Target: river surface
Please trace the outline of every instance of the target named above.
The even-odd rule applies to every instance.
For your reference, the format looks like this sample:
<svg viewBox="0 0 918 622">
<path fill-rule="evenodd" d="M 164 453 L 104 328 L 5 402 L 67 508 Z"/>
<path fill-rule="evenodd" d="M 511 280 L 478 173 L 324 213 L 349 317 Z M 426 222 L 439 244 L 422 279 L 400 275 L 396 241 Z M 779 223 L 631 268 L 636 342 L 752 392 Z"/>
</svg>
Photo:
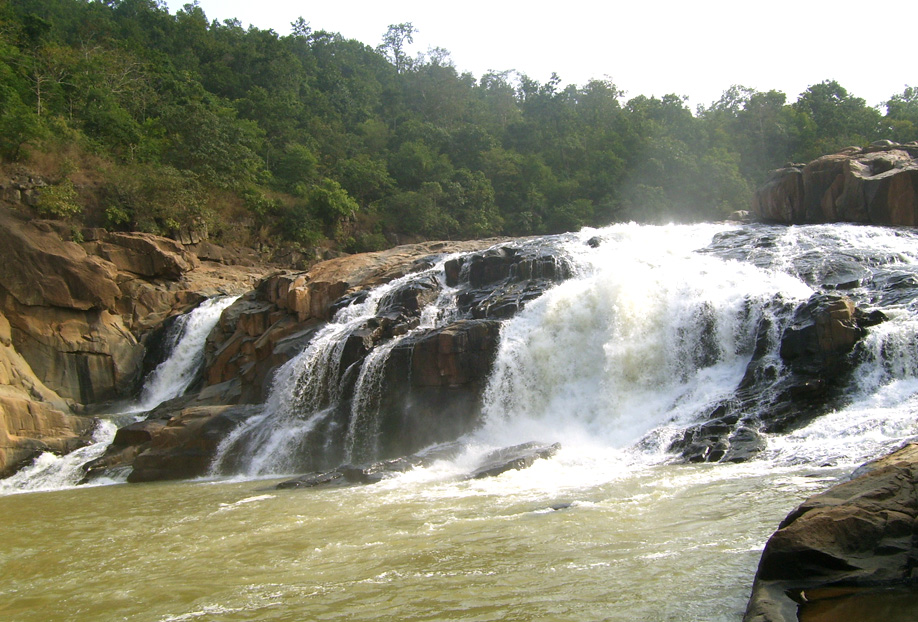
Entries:
<svg viewBox="0 0 918 622">
<path fill-rule="evenodd" d="M 783 516 L 807 495 L 828 485 L 840 470 L 803 467 L 770 469 L 761 464 L 741 465 L 654 466 L 618 473 L 563 452 L 554 459 L 492 480 L 464 481 L 432 480 L 429 472 L 356 489 L 269 491 L 269 481 L 207 482 L 104 486 L 0 498 L 0 524 L 8 525 L 0 554 L 0 618 L 22 622 L 148 620 L 152 621 L 343 620 L 559 620 L 738 621 L 742 616 L 762 546 Z"/>
<path fill-rule="evenodd" d="M 337 353 L 336 340 L 369 315 L 388 290 L 379 290 L 346 310 L 277 375 L 267 406 L 224 445 L 209 479 L 179 483 L 75 486 L 77 478 L 39 479 L 41 464 L 78 468 L 80 460 L 43 456 L 32 469 L 0 483 L 0 619 L 17 621 L 472 620 L 740 621 L 761 551 L 780 521 L 803 499 L 836 483 L 864 462 L 918 436 L 918 235 L 906 229 L 845 226 L 799 227 L 734 226 L 658 227 L 617 226 L 547 239 L 569 257 L 575 276 L 547 292 L 505 323 L 477 429 L 465 437 L 460 454 L 361 488 L 275 490 L 271 485 L 297 472 L 295 448 L 335 400 L 334 387 L 316 389 L 312 380 Z M 741 464 L 681 464 L 666 450 L 671 440 L 732 396 L 756 350 L 767 345 L 777 374 L 782 373 L 777 340 L 760 333 L 763 322 L 779 332 L 813 293 L 843 291 L 865 311 L 881 310 L 889 320 L 871 328 L 858 348 L 856 370 L 833 411 L 788 434 L 763 436 L 767 447 L 755 460 Z M 556 457 L 484 481 L 464 478 L 489 450 L 531 440 L 563 444 Z M 448 287 L 421 319 L 421 327 L 451 320 Z M 366 391 L 374 390 L 373 372 L 388 350 L 367 358 Z M 361 449 L 359 428 L 346 436 L 348 457 Z M 373 422 L 357 409 L 346 423 L 355 426 Z M 99 428 L 100 448 L 111 438 L 112 428 Z"/>
</svg>

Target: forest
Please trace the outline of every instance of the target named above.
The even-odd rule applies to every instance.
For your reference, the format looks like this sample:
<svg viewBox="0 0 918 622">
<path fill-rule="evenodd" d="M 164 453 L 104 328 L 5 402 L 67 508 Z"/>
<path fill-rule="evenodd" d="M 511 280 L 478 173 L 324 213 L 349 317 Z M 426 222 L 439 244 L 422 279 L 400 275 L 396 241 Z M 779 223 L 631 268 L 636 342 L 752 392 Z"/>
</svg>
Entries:
<svg viewBox="0 0 918 622">
<path fill-rule="evenodd" d="M 748 207 L 753 189 L 775 168 L 884 138 L 904 143 L 918 139 L 918 87 L 906 87 L 877 110 L 831 79 L 813 85 L 791 102 L 786 93 L 729 86 L 718 101 L 691 111 L 680 95 L 625 97 L 609 79 L 565 86 L 556 74 L 543 84 L 516 70 L 475 76 L 457 71 L 448 51 L 436 47 L 414 57 L 405 52 L 416 31 L 412 23 L 392 24 L 375 47 L 312 26 L 307 15 L 293 19 L 289 34 L 243 26 L 238 20 L 211 21 L 195 2 L 172 14 L 158 0 L 0 0 L 0 171 L 7 178 L 28 170 L 48 181 L 35 208 L 38 216 L 70 220 L 76 238 L 82 226 L 173 235 L 185 229 L 204 230 L 217 242 L 262 248 L 333 249 L 355 253 L 422 239 L 456 239 L 552 233 L 621 221 L 657 223 L 714 220 Z"/>
</svg>

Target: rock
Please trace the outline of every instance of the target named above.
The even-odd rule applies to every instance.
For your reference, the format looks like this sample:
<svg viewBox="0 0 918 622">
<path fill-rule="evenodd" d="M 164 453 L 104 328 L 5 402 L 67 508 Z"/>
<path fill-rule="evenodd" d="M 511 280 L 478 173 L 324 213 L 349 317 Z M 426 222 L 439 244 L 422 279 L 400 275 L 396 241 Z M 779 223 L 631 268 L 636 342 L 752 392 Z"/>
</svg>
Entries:
<svg viewBox="0 0 918 622">
<path fill-rule="evenodd" d="M 114 232 L 104 235 L 101 241 L 89 242 L 82 244 L 87 251 L 112 263 L 120 270 L 149 278 L 160 278 L 175 280 L 199 265 L 199 261 L 195 255 L 186 251 L 180 244 L 170 239 L 143 233 L 125 233 Z"/>
<path fill-rule="evenodd" d="M 220 442 L 232 429 L 245 419 L 261 412 L 261 406 L 245 405 L 241 406 L 198 406 L 184 409 L 160 428 L 150 426 L 146 428 L 151 437 L 148 448 L 140 452 L 133 461 L 133 469 L 128 477 L 128 482 L 141 482 L 192 478 L 205 475 L 208 471 Z"/>
<path fill-rule="evenodd" d="M 43 232 L 26 222 L 20 220 L 7 210 L 0 209 L 0 227 L 4 232 L 4 242 L 0 246 L 0 287 L 21 305 L 50 307 L 79 310 L 113 310 L 121 293 L 116 282 L 117 270 L 112 264 L 90 256 L 77 244 L 63 241 L 55 234 Z"/>
<path fill-rule="evenodd" d="M 916 578 L 913 568 L 918 555 L 918 444 L 910 444 L 891 455 L 859 470 L 854 478 L 809 499 L 787 516 L 765 546 L 756 576 L 752 595 L 744 618 L 744 622 L 779 622 L 797 620 L 798 608 L 804 621 L 808 609 L 818 609 L 819 600 L 867 590 L 912 585 Z M 864 622 L 887 620 L 881 608 L 861 614 L 857 619 Z"/>
<path fill-rule="evenodd" d="M 781 372 L 768 355 L 768 335 L 773 328 L 769 320 L 760 324 L 756 349 L 735 395 L 713 408 L 706 421 L 688 427 L 667 447 L 688 462 L 741 462 L 751 459 L 765 447 L 760 433 L 784 433 L 804 425 L 833 408 L 839 387 L 845 384 L 854 368 L 856 347 L 868 328 L 886 320 L 881 312 L 867 313 L 857 308 L 849 298 L 836 294 L 818 293 L 794 310 L 793 321 L 782 334 L 779 351 L 784 368 Z"/>
<path fill-rule="evenodd" d="M 758 189 L 753 198 L 751 209 L 752 213 L 758 218 L 769 222 L 794 223 L 805 221 L 804 198 L 804 181 L 802 169 L 795 167 L 790 167 L 771 172 L 770 176 L 763 186 Z"/>
<path fill-rule="evenodd" d="M 757 218 L 767 221 L 791 224 L 834 222 L 856 222 L 883 225 L 912 226 L 918 225 L 918 149 L 886 141 L 874 143 L 866 149 L 850 148 L 840 153 L 824 156 L 801 167 L 795 166 L 775 171 L 764 185 L 757 190 L 753 200 L 752 211 Z"/>
<path fill-rule="evenodd" d="M 498 450 L 487 455 L 481 466 L 471 473 L 470 478 L 477 479 L 497 476 L 511 470 L 520 470 L 530 467 L 536 460 L 549 458 L 555 455 L 561 447 L 560 443 L 546 445 L 535 442 L 530 442 Z"/>
<path fill-rule="evenodd" d="M 365 485 L 379 482 L 395 473 L 400 473 L 411 469 L 430 465 L 436 460 L 449 459 L 458 454 L 462 447 L 459 443 L 446 443 L 421 453 L 413 454 L 392 460 L 376 462 L 366 466 L 343 465 L 333 470 L 319 473 L 310 473 L 278 484 L 275 488 L 282 489 L 332 487 L 354 484 Z M 464 477 L 471 479 L 478 479 L 497 476 L 511 470 L 520 470 L 530 467 L 539 459 L 546 459 L 554 456 L 561 447 L 559 443 L 548 445 L 536 442 L 526 443 L 496 450 L 486 455 L 477 468 Z M 562 509 L 567 505 L 561 505 L 554 509 Z"/>
<path fill-rule="evenodd" d="M 47 451 L 63 454 L 86 443 L 95 424 L 95 420 L 89 417 L 75 416 L 62 398 L 43 384 L 35 375 L 26 361 L 12 346 L 11 328 L 5 317 L 0 313 L 0 477 L 7 477 L 42 452 Z"/>
</svg>

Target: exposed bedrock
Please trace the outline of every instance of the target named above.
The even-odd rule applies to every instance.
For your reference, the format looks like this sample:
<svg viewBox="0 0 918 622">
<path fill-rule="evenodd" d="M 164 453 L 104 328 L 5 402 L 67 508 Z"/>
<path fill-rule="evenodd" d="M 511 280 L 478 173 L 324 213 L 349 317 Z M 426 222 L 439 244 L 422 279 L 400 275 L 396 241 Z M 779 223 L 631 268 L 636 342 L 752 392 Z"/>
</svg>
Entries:
<svg viewBox="0 0 918 622">
<path fill-rule="evenodd" d="M 71 241 L 70 228 L 56 221 L 27 221 L 22 215 L 0 206 L 0 229 L 5 233 L 0 248 L 0 309 L 4 374 L 0 374 L 0 475 L 8 473 L 46 449 L 64 454 L 87 441 L 95 421 L 73 414 L 86 412 L 85 407 L 128 397 L 137 389 L 141 376 L 146 343 L 165 320 L 218 293 L 240 293 L 251 288 L 263 270 L 203 262 L 175 241 L 140 233 L 111 233 L 94 229 L 81 231 L 82 245 Z"/>
<path fill-rule="evenodd" d="M 755 217 L 765 221 L 791 224 L 845 222 L 908 226 L 918 226 L 918 142 L 901 145 L 887 141 L 880 141 L 864 149 L 850 148 L 840 153 L 824 156 L 804 165 L 793 165 L 773 172 L 769 180 L 758 189 L 753 200 L 752 211 Z"/>
<path fill-rule="evenodd" d="M 491 247 L 495 241 L 417 244 L 381 252 L 338 258 L 318 264 L 306 273 L 275 273 L 225 311 L 209 339 L 206 353 L 205 390 L 216 394 L 229 385 L 239 393 L 223 398 L 212 394 L 209 404 L 264 403 L 277 368 L 304 350 L 312 338 L 341 308 L 364 301 L 372 288 L 406 275 L 426 270 L 449 253 L 474 251 L 446 262 L 443 273 L 407 280 L 380 299 L 375 314 L 345 336 L 338 363 L 329 381 L 342 397 L 299 445 L 298 454 L 303 470 L 328 470 L 349 460 L 367 462 L 409 455 L 429 445 L 451 441 L 472 430 L 479 420 L 482 396 L 498 344 L 500 320 L 510 316 L 552 284 L 570 276 L 569 264 L 552 256 L 552 251 L 520 241 L 513 246 Z M 457 289 L 456 319 L 432 329 L 418 330 L 422 310 L 437 299 L 446 287 Z M 160 450 L 156 469 L 147 469 L 144 454 L 152 445 L 119 452 L 127 463 L 135 456 L 134 466 L 137 479 L 172 478 L 160 465 L 168 462 Z M 378 369 L 369 394 L 366 388 L 354 405 L 356 387 L 362 369 L 372 357 Z M 179 422 L 186 406 L 177 401 L 168 416 Z M 153 443 L 167 427 L 153 429 L 145 443 Z M 233 456 L 223 459 L 224 468 L 235 468 Z M 310 403 L 296 407 L 309 408 L 326 407 Z M 177 456 L 185 450 L 176 447 L 173 452 Z"/>
<path fill-rule="evenodd" d="M 851 479 L 807 500 L 785 518 L 764 548 L 744 622 L 790 622 L 800 620 L 857 620 L 861 622 L 886 622 L 890 620 L 911 620 L 918 609 L 918 594 L 914 591 L 918 572 L 918 444 L 909 444 L 899 451 L 859 468 Z"/>
</svg>

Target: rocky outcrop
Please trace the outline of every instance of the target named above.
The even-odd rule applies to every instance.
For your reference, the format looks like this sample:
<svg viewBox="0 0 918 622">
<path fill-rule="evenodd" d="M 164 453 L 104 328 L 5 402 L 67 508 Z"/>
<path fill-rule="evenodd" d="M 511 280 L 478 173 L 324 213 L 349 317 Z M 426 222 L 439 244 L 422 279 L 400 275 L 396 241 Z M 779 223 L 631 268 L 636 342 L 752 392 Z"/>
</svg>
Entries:
<svg viewBox="0 0 918 622">
<path fill-rule="evenodd" d="M 94 421 L 90 418 L 71 415 L 68 403 L 38 380 L 28 364 L 12 346 L 11 327 L 4 315 L 0 314 L 0 478 L 8 476 L 42 452 L 66 453 L 82 445 L 85 437 L 94 426 Z"/>
<path fill-rule="evenodd" d="M 536 243 L 522 239 L 511 245 L 492 246 L 494 241 L 414 244 L 381 252 L 331 259 L 305 272 L 277 272 L 225 311 L 207 343 L 204 391 L 233 382 L 239 393 L 223 404 L 264 403 L 277 367 L 299 354 L 340 308 L 364 301 L 374 287 L 426 269 L 448 254 L 486 248 L 446 261 L 443 276 L 423 276 L 405 281 L 378 302 L 375 315 L 349 331 L 327 375 L 332 402 L 303 406 L 327 412 L 296 449 L 300 468 L 326 471 L 348 460 L 370 461 L 410 455 L 424 447 L 453 440 L 475 428 L 480 414 L 481 400 L 498 344 L 500 320 L 517 312 L 549 286 L 570 276 L 570 266 Z M 422 310 L 439 297 L 445 285 L 460 290 L 455 320 L 438 328 L 419 330 Z M 363 364 L 383 348 L 384 354 L 374 359 L 377 394 L 361 408 L 360 421 L 352 422 L 354 392 Z M 142 444 L 118 449 L 120 464 L 131 462 L 146 473 L 137 478 L 170 477 L 159 453 L 155 469 L 146 466 L 151 446 Z M 169 425 L 185 427 L 179 413 L 173 412 Z M 234 457 L 223 460 L 224 467 L 233 469 Z"/>
<path fill-rule="evenodd" d="M 187 310 L 217 292 L 238 293 L 250 288 L 260 273 L 247 273 L 220 265 L 219 270 L 233 278 L 216 279 L 212 270 L 174 241 L 142 233 L 109 233 L 102 230 L 87 230 L 83 245 L 62 239 L 59 224 L 48 221 L 28 222 L 12 211 L 0 209 L 0 226 L 5 231 L 4 244 L 0 245 L 0 309 L 9 320 L 13 345 L 41 382 L 74 403 L 85 405 L 126 397 L 136 388 L 144 352 L 143 339 L 168 317 Z"/>
<path fill-rule="evenodd" d="M 403 246 L 379 252 L 341 257 L 322 262 L 305 272 L 279 272 L 264 279 L 258 287 L 224 314 L 208 350 L 206 380 L 208 384 L 217 384 L 240 376 L 243 383 L 243 400 L 251 402 L 263 402 L 274 371 L 302 349 L 317 329 L 331 318 L 338 308 L 364 296 L 370 288 L 431 266 L 432 258 L 445 254 L 485 248 L 494 244 L 494 239 L 465 242 L 436 242 Z M 419 292 L 405 292 L 401 301 L 395 300 L 383 314 L 381 325 L 369 345 L 384 337 L 392 337 L 398 323 L 403 331 L 411 325 L 404 313 L 416 314 L 425 300 Z"/>
<path fill-rule="evenodd" d="M 850 480 L 807 500 L 784 519 L 765 547 L 756 576 L 752 595 L 744 618 L 744 622 L 789 622 L 799 620 L 827 620 L 856 619 L 862 622 L 885 622 L 890 619 L 883 607 L 869 606 L 889 599 L 889 593 L 877 590 L 915 585 L 918 557 L 918 444 L 910 444 L 895 453 L 860 468 Z M 908 601 L 914 611 L 913 594 Z"/>
<path fill-rule="evenodd" d="M 679 453 L 688 462 L 743 462 L 756 456 L 766 445 L 760 433 L 783 433 L 802 426 L 831 409 L 834 397 L 847 380 L 855 362 L 854 356 L 856 345 L 866 334 L 866 329 L 887 319 L 879 311 L 867 313 L 856 307 L 849 298 L 835 294 L 814 294 L 808 301 L 795 309 L 792 322 L 782 333 L 779 348 L 781 371 L 767 355 L 768 348 L 764 347 L 772 325 L 766 322 L 760 327 L 759 346 L 749 364 L 735 396 L 716 407 L 705 422 L 687 428 L 680 437 L 670 445 L 670 450 Z M 759 413 L 755 418 L 746 413 Z"/>
<path fill-rule="evenodd" d="M 884 225 L 918 226 L 918 142 L 901 145 L 887 141 L 880 141 L 865 149 L 850 148 L 840 153 L 824 156 L 805 165 L 793 165 L 773 172 L 768 181 L 758 189 L 753 199 L 752 212 L 759 219 L 771 222 L 793 224 L 839 222 L 851 222 Z"/>
<path fill-rule="evenodd" d="M 131 443 L 142 441 L 136 456 L 132 462 L 132 470 L 128 477 L 128 482 L 139 482 L 194 478 L 207 474 L 221 440 L 243 420 L 260 412 L 260 407 L 252 405 L 231 406 L 229 405 L 188 407 L 160 426 L 158 422 L 151 424 L 147 423 L 143 430 L 131 430 L 113 443 L 114 449 L 139 447 Z M 131 432 L 137 435 L 133 438 L 129 438 Z"/>
</svg>

